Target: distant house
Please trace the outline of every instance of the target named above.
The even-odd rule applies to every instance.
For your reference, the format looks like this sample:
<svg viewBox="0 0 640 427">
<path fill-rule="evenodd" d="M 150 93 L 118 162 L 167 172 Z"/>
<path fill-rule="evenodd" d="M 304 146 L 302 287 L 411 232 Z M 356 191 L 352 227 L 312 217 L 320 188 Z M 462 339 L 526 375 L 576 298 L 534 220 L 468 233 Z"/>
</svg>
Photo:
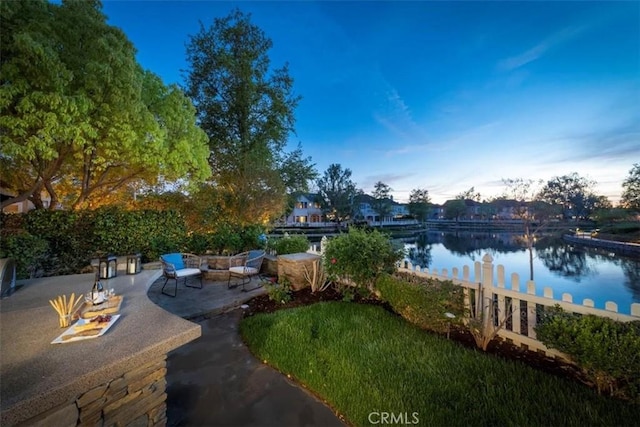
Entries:
<svg viewBox="0 0 640 427">
<path fill-rule="evenodd" d="M 495 209 L 490 203 L 480 202 L 470 199 L 448 199 L 443 205 L 441 209 L 439 218 L 444 218 L 446 210 L 451 209 L 448 213 L 449 216 L 455 214 L 456 219 L 461 220 L 485 220 L 493 218 Z"/>
<path fill-rule="evenodd" d="M 444 217 L 444 209 L 443 205 L 436 204 L 432 204 L 430 207 L 428 215 L 428 219 L 443 219 Z"/>
<path fill-rule="evenodd" d="M 494 209 L 494 218 L 500 220 L 513 219 L 517 219 L 519 215 L 518 210 L 520 210 L 522 204 L 516 200 L 512 199 L 498 199 L 490 202 Z"/>
<path fill-rule="evenodd" d="M 319 225 L 323 223 L 323 213 L 320 202 L 320 195 L 313 193 L 305 193 L 298 196 L 291 214 L 286 219 L 286 225 L 310 225 L 317 224 Z"/>
<path fill-rule="evenodd" d="M 324 226 L 333 224 L 326 222 L 323 210 L 321 206 L 321 195 L 314 193 L 305 193 L 299 195 L 294 205 L 293 211 L 287 217 L 285 222 L 287 226 Z M 379 215 L 374 208 L 375 200 L 372 196 L 364 194 L 359 194 L 354 201 L 354 207 L 355 211 L 353 219 L 361 221 L 366 221 L 371 224 L 376 223 L 380 223 L 381 219 Z M 390 201 L 391 212 L 382 219 L 382 223 L 396 223 L 400 220 L 405 219 L 409 214 L 407 205 L 395 202 L 391 197 Z"/>
<path fill-rule="evenodd" d="M 31 210 L 35 209 L 35 207 L 31 201 L 25 199 L 25 201 L 14 203 L 1 209 L 3 213 L 24 213 Z M 3 202 L 11 198 L 16 197 L 4 189 L 0 189 L 0 200 Z M 48 208 L 51 200 L 49 194 L 44 190 L 41 195 L 41 199 L 45 208 Z"/>
<path fill-rule="evenodd" d="M 378 223 L 380 222 L 387 223 L 406 218 L 409 214 L 407 205 L 395 202 L 392 197 L 388 201 L 390 204 L 390 212 L 382 218 L 381 217 L 374 207 L 376 204 L 376 199 L 369 195 L 365 194 L 359 194 L 356 199 L 356 218 L 371 223 Z"/>
<path fill-rule="evenodd" d="M 469 199 L 465 199 L 464 201 L 466 208 L 465 219 L 481 219 L 483 212 L 482 203 Z"/>
</svg>

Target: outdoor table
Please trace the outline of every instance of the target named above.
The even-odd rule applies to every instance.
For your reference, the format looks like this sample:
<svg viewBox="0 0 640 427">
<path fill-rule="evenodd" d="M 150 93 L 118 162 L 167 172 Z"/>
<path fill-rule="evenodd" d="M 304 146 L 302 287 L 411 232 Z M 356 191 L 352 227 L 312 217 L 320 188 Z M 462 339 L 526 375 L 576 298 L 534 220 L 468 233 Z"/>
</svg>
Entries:
<svg viewBox="0 0 640 427">
<path fill-rule="evenodd" d="M 161 270 L 143 270 L 139 275 L 123 275 L 104 281 L 105 288 L 113 288 L 116 295 L 123 295 L 124 301 L 119 312 L 121 316 L 109 331 L 98 338 L 60 344 L 50 344 L 63 331 L 58 324 L 58 316 L 48 301 L 59 295 L 83 294 L 89 291 L 94 278 L 93 274 L 61 276 L 29 280 L 18 283 L 23 286 L 9 297 L 0 301 L 0 344 L 2 349 L 0 361 L 0 425 L 7 426 L 20 423 L 48 425 L 91 424 L 113 424 L 145 417 L 153 424 L 166 418 L 166 356 L 168 352 L 198 338 L 201 334 L 200 325 L 187 321 L 168 312 L 151 302 L 147 296 L 148 287 L 161 275 Z"/>
</svg>

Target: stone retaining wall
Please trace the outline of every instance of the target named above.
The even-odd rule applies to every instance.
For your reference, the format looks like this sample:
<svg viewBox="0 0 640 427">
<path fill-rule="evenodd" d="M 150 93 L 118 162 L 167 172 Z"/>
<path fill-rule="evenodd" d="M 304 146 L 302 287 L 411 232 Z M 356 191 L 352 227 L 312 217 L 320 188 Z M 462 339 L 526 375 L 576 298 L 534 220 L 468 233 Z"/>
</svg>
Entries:
<svg viewBox="0 0 640 427">
<path fill-rule="evenodd" d="M 214 281 L 228 281 L 229 279 L 230 256 L 214 256 L 211 255 L 202 257 L 206 260 L 205 264 L 209 270 L 204 270 L 204 279 Z M 275 256 L 271 255 L 266 255 L 261 266 L 261 273 L 272 276 L 276 276 L 278 273 L 277 260 Z M 235 258 L 233 266 L 239 266 L 243 265 L 244 261 L 242 258 Z"/>
<path fill-rule="evenodd" d="M 25 422 L 21 425 L 38 426 L 137 426 L 143 427 L 166 426 L 166 356 L 124 373 L 119 377 L 108 382 L 97 386 L 77 397 L 72 401 L 54 408 Z"/>
<path fill-rule="evenodd" d="M 228 281 L 229 279 L 229 271 L 227 270 L 206 270 L 202 272 L 204 276 L 203 276 L 205 280 L 214 281 Z"/>
<path fill-rule="evenodd" d="M 266 275 L 271 276 L 278 276 L 278 265 L 277 256 L 273 255 L 267 254 L 263 261 L 261 272 Z"/>
<path fill-rule="evenodd" d="M 310 285 L 305 276 L 305 271 L 311 272 L 313 268 L 313 263 L 322 259 L 319 255 L 307 253 L 296 253 L 294 254 L 290 254 L 277 256 L 277 263 L 278 279 L 280 280 L 286 278 L 289 282 L 294 290 L 299 290 L 309 286 Z"/>
</svg>

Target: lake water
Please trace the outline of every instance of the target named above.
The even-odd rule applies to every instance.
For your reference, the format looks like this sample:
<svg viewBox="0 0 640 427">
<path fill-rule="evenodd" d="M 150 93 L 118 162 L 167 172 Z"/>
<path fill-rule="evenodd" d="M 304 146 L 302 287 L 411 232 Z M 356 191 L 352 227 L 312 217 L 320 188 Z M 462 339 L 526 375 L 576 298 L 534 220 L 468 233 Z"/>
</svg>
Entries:
<svg viewBox="0 0 640 427">
<path fill-rule="evenodd" d="M 603 250 L 578 246 L 564 242 L 560 236 L 548 235 L 537 239 L 533 253 L 533 279 L 536 284 L 536 294 L 542 296 L 544 286 L 553 289 L 554 299 L 561 299 L 561 295 L 566 292 L 573 296 L 573 301 L 580 304 L 585 298 L 593 299 L 596 307 L 604 309 L 605 301 L 612 301 L 618 304 L 618 311 L 629 315 L 631 303 L 640 303 L 640 259 L 623 256 Z M 481 261 L 485 253 L 492 255 L 494 265 L 502 264 L 505 268 L 506 289 L 511 289 L 510 278 L 512 273 L 518 273 L 520 280 L 520 290 L 526 289 L 526 281 L 530 279 L 530 268 L 529 253 L 518 234 L 502 232 L 442 232 L 430 231 L 419 235 L 414 239 L 404 240 L 408 260 L 414 265 L 438 270 L 447 269 L 450 275 L 453 267 L 458 267 L 461 277 L 463 265 L 469 265 L 472 278 L 474 261 Z"/>
</svg>

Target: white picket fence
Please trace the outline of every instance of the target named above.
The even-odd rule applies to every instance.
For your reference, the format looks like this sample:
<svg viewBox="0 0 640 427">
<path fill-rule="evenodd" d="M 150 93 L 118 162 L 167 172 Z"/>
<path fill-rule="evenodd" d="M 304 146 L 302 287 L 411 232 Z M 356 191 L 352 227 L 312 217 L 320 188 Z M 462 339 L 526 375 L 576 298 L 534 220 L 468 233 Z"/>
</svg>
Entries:
<svg viewBox="0 0 640 427">
<path fill-rule="evenodd" d="M 627 321 L 640 320 L 640 303 L 633 303 L 630 307 L 630 315 L 619 313 L 617 303 L 606 301 L 604 310 L 595 308 L 593 299 L 585 299 L 580 303 L 574 302 L 571 294 L 563 293 L 559 299 L 554 299 L 553 290 L 549 287 L 543 287 L 543 296 L 536 296 L 536 285 L 534 281 L 526 281 L 522 291 L 520 279 L 517 273 L 511 273 L 510 290 L 506 287 L 504 266 L 498 264 L 494 271 L 493 259 L 489 254 L 485 254 L 481 262 L 477 261 L 473 265 L 473 277 L 469 266 L 463 266 L 461 276 L 459 268 L 453 268 L 450 275 L 448 270 L 424 269 L 406 262 L 398 266 L 398 271 L 414 274 L 420 277 L 447 280 L 464 287 L 465 307 L 483 307 L 485 320 L 500 324 L 509 316 L 505 326 L 498 331 L 499 336 L 521 346 L 525 345 L 529 350 L 544 351 L 547 355 L 567 359 L 566 355 L 553 349 L 548 348 L 536 338 L 535 328 L 539 320 L 537 315 L 539 306 L 553 306 L 557 305 L 570 312 L 608 317 L 618 321 Z M 488 300 L 498 302 L 493 317 L 489 312 L 489 305 L 484 302 Z M 482 294 L 485 301 L 480 300 Z"/>
</svg>

